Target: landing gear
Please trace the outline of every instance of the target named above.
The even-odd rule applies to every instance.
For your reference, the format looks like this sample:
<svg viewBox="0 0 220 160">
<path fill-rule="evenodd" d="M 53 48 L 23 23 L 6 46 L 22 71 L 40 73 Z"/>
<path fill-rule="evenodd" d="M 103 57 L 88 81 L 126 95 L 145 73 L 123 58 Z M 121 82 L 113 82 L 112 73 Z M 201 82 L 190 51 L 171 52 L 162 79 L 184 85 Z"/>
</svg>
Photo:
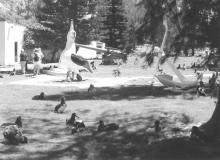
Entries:
<svg viewBox="0 0 220 160">
<path fill-rule="evenodd" d="M 68 71 L 67 73 L 66 80 L 68 82 L 70 82 L 73 81 L 71 82 L 75 81 L 74 78 L 74 72 Z M 82 81 L 82 77 L 78 72 L 76 75 L 76 81 Z"/>
</svg>

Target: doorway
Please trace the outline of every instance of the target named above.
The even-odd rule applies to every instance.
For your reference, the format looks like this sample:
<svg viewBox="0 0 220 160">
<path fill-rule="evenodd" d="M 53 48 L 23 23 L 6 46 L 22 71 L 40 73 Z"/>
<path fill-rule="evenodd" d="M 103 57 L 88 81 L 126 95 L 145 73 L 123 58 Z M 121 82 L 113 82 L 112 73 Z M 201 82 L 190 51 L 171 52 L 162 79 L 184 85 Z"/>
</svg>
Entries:
<svg viewBox="0 0 220 160">
<path fill-rule="evenodd" d="M 18 62 L 18 42 L 14 42 L 14 50 L 15 58 L 15 62 Z"/>
</svg>

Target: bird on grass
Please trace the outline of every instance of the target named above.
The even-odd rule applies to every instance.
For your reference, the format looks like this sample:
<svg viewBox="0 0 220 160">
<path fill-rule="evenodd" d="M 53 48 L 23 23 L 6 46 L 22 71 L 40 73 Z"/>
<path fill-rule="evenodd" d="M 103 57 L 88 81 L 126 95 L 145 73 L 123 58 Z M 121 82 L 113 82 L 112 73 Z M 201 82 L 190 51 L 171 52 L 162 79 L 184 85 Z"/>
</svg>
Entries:
<svg viewBox="0 0 220 160">
<path fill-rule="evenodd" d="M 33 97 L 32 99 L 35 100 L 45 100 L 45 94 L 46 93 L 42 92 L 40 94 Z"/>
<path fill-rule="evenodd" d="M 2 127 L 6 127 L 11 125 L 15 125 L 20 128 L 22 128 L 22 121 L 21 116 L 19 116 L 15 119 L 17 120 L 13 123 L 8 122 L 10 123 L 4 123 L 0 126 Z"/>
<path fill-rule="evenodd" d="M 81 120 L 76 120 L 76 117 L 80 118 L 75 114 L 77 113 L 72 113 L 71 118 L 66 120 L 66 125 L 71 127 L 71 133 L 73 134 L 77 132 L 82 131 L 85 129 L 85 123 Z"/>
<path fill-rule="evenodd" d="M 17 145 L 21 143 L 26 143 L 28 142 L 28 138 L 25 136 L 23 136 L 22 129 L 22 120 L 20 115 L 16 120 L 15 123 L 5 123 L 0 126 L 3 127 L 4 127 L 3 134 L 4 137 L 7 143 Z"/>
<path fill-rule="evenodd" d="M 8 74 L 11 76 L 17 75 L 16 74 L 16 69 L 14 67 L 13 70 Z"/>
<path fill-rule="evenodd" d="M 92 84 L 91 83 L 88 89 L 88 93 L 93 94 L 96 92 L 96 89 L 94 85 Z"/>
<path fill-rule="evenodd" d="M 62 96 L 60 100 L 60 103 L 55 106 L 54 112 L 57 113 L 63 113 L 64 111 L 67 107 L 66 100 L 64 96 Z"/>
<path fill-rule="evenodd" d="M 119 129 L 119 125 L 115 123 L 105 124 L 104 125 L 104 121 L 100 120 L 99 123 L 97 131 L 99 132 L 110 131 L 116 130 Z"/>
</svg>

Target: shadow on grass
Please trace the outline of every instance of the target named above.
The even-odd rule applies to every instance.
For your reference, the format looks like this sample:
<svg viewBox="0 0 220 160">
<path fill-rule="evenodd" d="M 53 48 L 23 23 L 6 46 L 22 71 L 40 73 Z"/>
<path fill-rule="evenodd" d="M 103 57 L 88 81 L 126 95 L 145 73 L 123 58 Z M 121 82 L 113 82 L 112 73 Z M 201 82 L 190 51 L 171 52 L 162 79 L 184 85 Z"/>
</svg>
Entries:
<svg viewBox="0 0 220 160">
<path fill-rule="evenodd" d="M 131 100 L 143 99 L 148 97 L 149 96 L 153 97 L 157 97 L 176 98 L 173 96 L 179 95 L 182 93 L 173 92 L 169 90 L 165 90 L 164 87 L 158 86 L 137 86 L 134 85 L 130 86 L 125 86 L 127 87 L 122 86 L 118 88 L 104 87 L 96 88 L 96 92 L 92 94 L 88 93 L 88 91 L 84 89 L 78 91 L 68 92 L 64 92 L 60 94 L 51 95 L 47 95 L 44 100 L 55 100 L 57 101 L 61 96 L 65 96 L 67 101 L 68 100 L 110 100 L 114 101 L 126 99 Z"/>
<path fill-rule="evenodd" d="M 197 141 L 193 141 L 186 137 L 188 135 L 188 131 L 184 130 L 174 133 L 171 128 L 185 126 L 189 123 L 184 120 L 186 115 L 182 115 L 175 112 L 171 113 L 158 111 L 157 113 L 153 113 L 145 117 L 139 117 L 120 120 L 120 129 L 115 131 L 103 132 L 102 133 L 96 132 L 96 126 L 87 127 L 85 131 L 71 135 L 69 130 L 64 124 L 54 118 L 36 118 L 29 121 L 29 126 L 25 129 L 25 133 L 30 139 L 28 144 L 16 147 L 14 146 L 1 147 L 0 155 L 4 154 L 5 155 L 12 159 L 46 160 L 69 159 L 78 159 L 113 160 L 140 160 L 144 159 L 155 160 L 164 159 L 175 160 L 179 159 L 183 160 L 206 159 L 212 159 L 220 157 L 220 143 L 211 144 L 207 144 Z M 161 121 L 162 129 L 160 133 L 155 133 L 152 129 L 153 122 L 158 119 Z M 109 120 L 111 116 L 107 116 L 106 113 L 97 118 L 97 119 Z M 115 122 L 119 123 L 117 119 Z"/>
<path fill-rule="evenodd" d="M 197 141 L 190 140 L 188 137 L 186 137 L 187 134 L 176 133 L 172 132 L 172 128 L 177 126 L 178 123 L 184 123 L 184 116 L 179 115 L 176 113 L 169 113 L 159 112 L 157 113 L 162 116 L 158 118 L 163 121 L 164 129 L 162 129 L 161 133 L 156 133 L 153 131 L 148 130 L 157 118 L 153 115 L 148 117 L 134 118 L 129 119 L 129 124 L 126 119 L 123 126 L 120 126 L 120 129 L 116 131 L 105 132 L 101 133 L 95 132 L 96 128 L 94 126 L 89 128 L 88 127 L 86 132 L 78 133 L 72 137 L 74 137 L 72 144 L 68 145 L 64 148 L 47 152 L 39 152 L 40 157 L 37 158 L 44 160 L 57 159 L 61 159 L 64 157 L 71 157 L 77 159 L 93 159 L 100 160 L 104 159 L 109 160 L 118 160 L 151 159 L 164 159 L 175 160 L 180 159 L 184 160 L 203 159 L 212 159 L 220 157 L 220 148 L 219 150 L 220 143 L 211 144 L 207 144 Z M 136 126 L 143 124 L 145 121 L 145 127 L 139 128 Z M 106 119 L 106 114 L 98 118 L 101 119 Z M 138 128 L 133 130 L 129 128 L 135 126 Z M 172 139 L 167 137 L 172 135 Z"/>
</svg>

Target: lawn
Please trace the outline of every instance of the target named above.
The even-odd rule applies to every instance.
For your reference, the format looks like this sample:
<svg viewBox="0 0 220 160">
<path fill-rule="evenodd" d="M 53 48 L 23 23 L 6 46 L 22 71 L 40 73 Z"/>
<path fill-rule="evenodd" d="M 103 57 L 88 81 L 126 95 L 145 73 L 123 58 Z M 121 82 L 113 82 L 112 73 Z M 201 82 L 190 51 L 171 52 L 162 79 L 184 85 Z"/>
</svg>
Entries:
<svg viewBox="0 0 220 160">
<path fill-rule="evenodd" d="M 18 115 L 22 116 L 23 122 L 23 133 L 27 136 L 29 140 L 28 144 L 20 145 L 5 145 L 1 127 L 0 134 L 0 159 L 31 160 L 39 159 L 52 160 L 56 159 L 60 160 L 87 159 L 95 160 L 112 159 L 116 160 L 167 159 L 219 159 L 220 155 L 219 144 L 206 144 L 199 142 L 189 140 L 190 128 L 194 125 L 198 125 L 208 120 L 212 114 L 215 106 L 214 99 L 207 97 L 198 97 L 192 94 L 183 95 L 166 90 L 160 85 L 154 86 L 147 85 L 146 80 L 152 81 L 151 75 L 154 74 L 154 68 L 142 69 L 143 62 L 139 61 L 137 65 L 133 63 L 132 59 L 129 59 L 128 64 L 120 65 L 121 77 L 112 77 L 112 70 L 118 66 L 98 66 L 94 74 L 86 73 L 81 74 L 86 80 L 82 82 L 63 82 L 64 77 L 52 77 L 45 75 L 41 75 L 36 78 L 21 75 L 11 76 L 4 75 L 4 79 L 0 79 L 1 92 L 0 97 L 2 102 L 0 105 L 0 123 L 9 122 L 13 122 Z M 75 111 L 86 124 L 86 131 L 72 135 L 70 129 L 66 128 L 65 121 Z M 113 132 L 97 133 L 97 124 L 100 119 L 107 123 L 116 123 L 120 126 L 119 130 Z M 64 114 L 55 114 L 53 110 L 62 95 L 66 97 L 68 106 Z M 161 121 L 162 129 L 159 134 L 154 134 L 152 127 L 156 119 Z M 87 94 L 87 88 L 91 82 L 97 87 L 97 91 L 94 96 Z M 42 91 L 46 93 L 46 100 L 33 100 L 32 98 L 37 95 Z M 193 70 L 184 70 L 183 74 L 192 74 Z M 186 62 L 191 63 L 186 59 L 180 59 L 178 63 Z"/>
</svg>

